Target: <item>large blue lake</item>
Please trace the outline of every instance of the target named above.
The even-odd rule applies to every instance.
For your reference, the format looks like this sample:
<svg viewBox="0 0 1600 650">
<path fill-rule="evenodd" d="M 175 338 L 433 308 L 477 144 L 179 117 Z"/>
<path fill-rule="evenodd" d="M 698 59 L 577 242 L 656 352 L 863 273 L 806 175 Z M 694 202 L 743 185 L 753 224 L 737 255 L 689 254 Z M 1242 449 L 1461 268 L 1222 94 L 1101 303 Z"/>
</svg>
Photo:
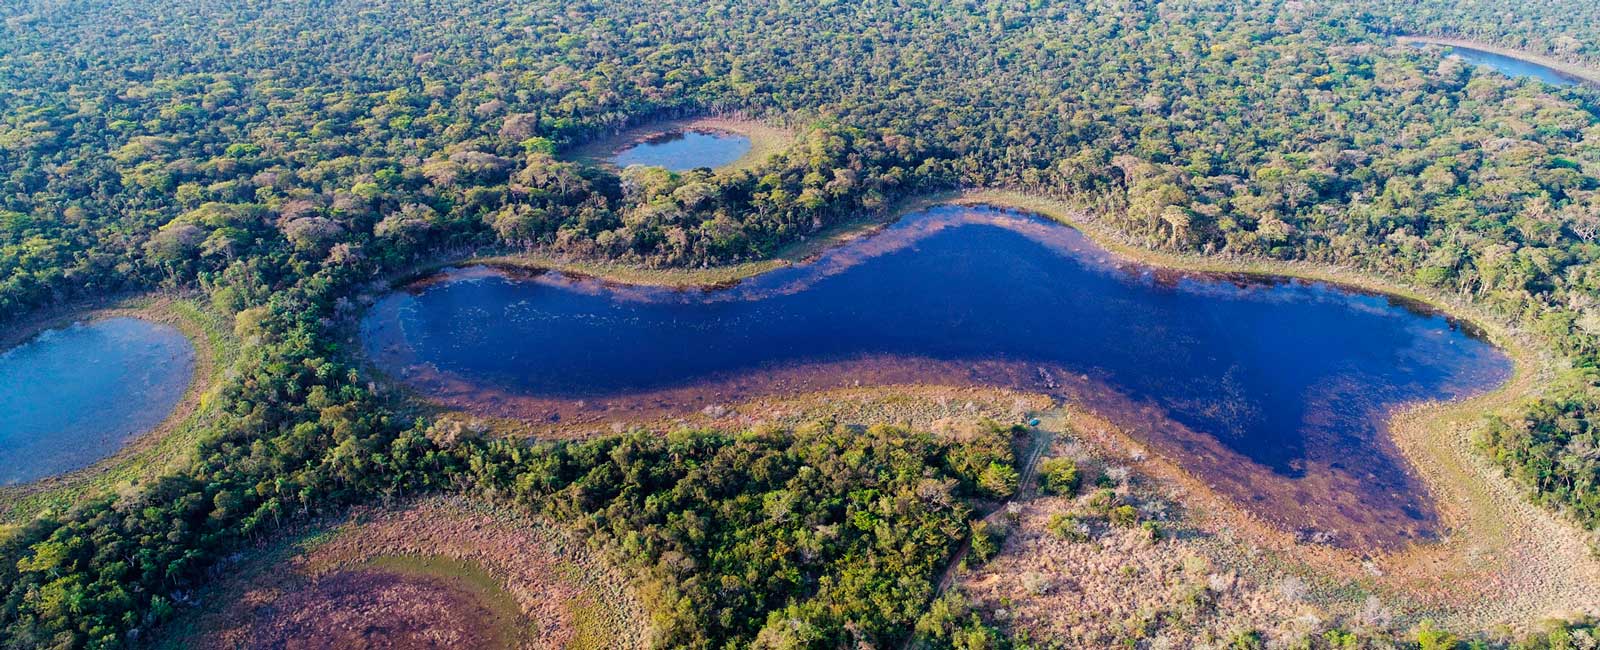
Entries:
<svg viewBox="0 0 1600 650">
<path fill-rule="evenodd" d="M 835 249 L 810 262 L 769 272 L 730 287 L 680 290 L 612 284 L 559 273 L 531 273 L 479 267 L 454 269 L 381 298 L 363 322 L 362 343 L 381 369 L 438 402 L 494 415 L 599 424 L 633 415 L 689 411 L 757 396 L 867 383 L 987 385 L 1050 393 L 1106 416 L 1138 439 L 1271 521 L 1336 544 L 1389 546 L 1433 535 L 1437 519 L 1426 492 L 1383 431 L 1386 416 L 1399 405 L 1468 396 L 1507 379 L 1512 365 L 1499 351 L 1445 316 L 1397 300 L 1309 282 L 1167 272 L 1117 259 L 1071 229 L 1028 214 L 997 209 L 945 206 L 909 215 L 882 232 Z"/>
<path fill-rule="evenodd" d="M 616 165 L 624 167 L 632 165 L 659 166 L 675 172 L 685 171 L 697 168 L 716 168 L 734 163 L 751 149 L 752 143 L 747 136 L 727 132 L 703 130 L 674 131 L 658 135 L 634 144 L 618 153 L 613 160 Z"/>
<path fill-rule="evenodd" d="M 173 411 L 187 389 L 195 369 L 195 351 L 188 339 L 174 327 L 134 318 L 116 317 L 46 331 L 23 344 L 0 354 L 0 426 L 0 485 L 25 482 L 85 467 L 115 452 L 132 438 L 157 426 Z"/>
</svg>

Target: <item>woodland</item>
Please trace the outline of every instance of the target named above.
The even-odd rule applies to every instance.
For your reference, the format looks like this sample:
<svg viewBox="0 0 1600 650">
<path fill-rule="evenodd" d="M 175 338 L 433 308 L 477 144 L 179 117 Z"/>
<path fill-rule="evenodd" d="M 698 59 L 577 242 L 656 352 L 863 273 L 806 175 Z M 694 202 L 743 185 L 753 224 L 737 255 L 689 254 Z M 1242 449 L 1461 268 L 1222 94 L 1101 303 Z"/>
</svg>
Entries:
<svg viewBox="0 0 1600 650">
<path fill-rule="evenodd" d="M 1015 431 L 998 424 L 972 440 L 952 441 L 894 427 L 628 433 L 598 440 L 533 444 L 466 437 L 373 387 L 349 338 L 365 290 L 411 268 L 474 254 L 535 253 L 648 268 L 702 268 L 764 259 L 798 241 L 935 191 L 995 187 L 1069 202 L 1134 246 L 1206 256 L 1335 264 L 1477 306 L 1560 361 L 1538 400 L 1480 423 L 1480 450 L 1539 503 L 1596 531 L 1600 508 L 1600 90 L 1501 77 L 1393 40 L 1402 33 L 1463 37 L 1600 67 L 1600 3 L 1413 0 L 1094 0 L 836 1 L 399 0 L 167 3 L 138 0 L 20 0 L 0 5 L 0 326 L 21 328 L 50 308 L 154 291 L 196 296 L 230 322 L 239 341 L 190 461 L 131 490 L 91 495 L 0 529 L 0 648 L 127 648 L 174 613 L 221 560 L 296 522 L 370 502 L 434 492 L 462 492 L 541 514 L 601 537 L 638 575 L 665 648 L 897 647 L 913 637 L 925 648 L 1050 647 L 1048 640 L 1012 638 L 951 595 L 937 596 L 938 573 L 961 545 L 987 543 L 976 513 L 1018 489 Z M 754 167 L 728 170 L 611 169 L 563 157 L 574 148 L 650 122 L 705 115 L 760 121 L 793 131 L 793 143 Z M 1431 631 L 1407 640 L 1307 639 L 1305 647 L 1455 647 Z M 1561 634 L 1524 641 L 1527 648 L 1564 647 Z M 1247 631 L 1233 647 L 1260 647 Z"/>
</svg>

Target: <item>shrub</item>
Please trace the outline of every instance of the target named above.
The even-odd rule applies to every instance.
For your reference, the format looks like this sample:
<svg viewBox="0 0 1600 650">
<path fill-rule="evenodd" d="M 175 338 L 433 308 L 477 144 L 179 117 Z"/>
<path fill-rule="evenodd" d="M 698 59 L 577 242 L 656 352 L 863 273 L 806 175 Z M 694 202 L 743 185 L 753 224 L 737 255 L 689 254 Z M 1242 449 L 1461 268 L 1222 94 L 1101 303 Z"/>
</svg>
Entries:
<svg viewBox="0 0 1600 650">
<path fill-rule="evenodd" d="M 1073 542 L 1083 542 L 1089 539 L 1089 527 L 1073 516 L 1059 513 L 1051 516 L 1047 524 L 1047 529 L 1058 537 Z"/>
<path fill-rule="evenodd" d="M 1265 642 L 1261 634 L 1254 630 L 1245 630 L 1235 633 L 1230 639 L 1228 645 L 1229 650 L 1263 650 L 1266 646 Z"/>
<path fill-rule="evenodd" d="M 1004 540 L 1004 531 L 990 526 L 988 522 L 983 520 L 973 521 L 970 527 L 971 531 L 970 551 L 969 558 L 978 564 L 985 563 L 998 553 Z"/>
<path fill-rule="evenodd" d="M 1109 522 L 1113 525 L 1121 527 L 1132 527 L 1139 524 L 1139 513 L 1132 505 L 1122 505 L 1111 509 L 1108 515 Z"/>
<path fill-rule="evenodd" d="M 1456 650 L 1460 645 L 1459 640 L 1453 635 L 1445 631 L 1436 628 L 1433 622 L 1425 620 L 1420 624 L 1417 635 L 1418 650 Z"/>
<path fill-rule="evenodd" d="M 1049 458 L 1040 463 L 1040 481 L 1041 489 L 1047 494 L 1071 496 L 1076 493 L 1081 483 L 1081 479 L 1076 462 L 1070 458 Z"/>
</svg>

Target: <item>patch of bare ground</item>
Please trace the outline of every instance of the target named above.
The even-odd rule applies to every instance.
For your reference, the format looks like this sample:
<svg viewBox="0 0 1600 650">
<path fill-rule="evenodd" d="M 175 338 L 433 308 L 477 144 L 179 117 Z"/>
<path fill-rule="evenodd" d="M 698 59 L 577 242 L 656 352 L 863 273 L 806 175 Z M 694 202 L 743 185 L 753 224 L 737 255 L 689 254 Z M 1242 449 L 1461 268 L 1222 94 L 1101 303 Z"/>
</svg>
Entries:
<svg viewBox="0 0 1600 650">
<path fill-rule="evenodd" d="M 1264 534 L 1287 538 L 1224 502 L 1198 495 L 1176 475 L 1159 478 L 1161 462 L 1127 439 L 1114 434 L 1108 423 L 1091 415 L 1060 411 L 1044 414 L 1042 427 L 1059 431 L 1046 457 L 1075 459 L 1085 484 L 1076 496 L 1039 496 L 1014 502 L 999 522 L 1008 534 L 1001 552 L 986 564 L 957 578 L 956 586 L 995 621 L 1028 638 L 1050 640 L 1064 647 L 1109 647 L 1126 644 L 1178 648 L 1220 646 L 1236 628 L 1260 629 L 1263 622 L 1280 622 L 1285 629 L 1268 632 L 1274 638 L 1291 636 L 1310 623 L 1301 601 L 1304 582 L 1287 581 L 1287 589 L 1256 576 L 1242 575 L 1241 569 L 1263 557 L 1249 542 Z M 1118 503 L 1136 507 L 1141 519 L 1159 522 L 1161 538 L 1154 542 L 1144 528 L 1112 525 L 1105 513 L 1108 493 Z"/>
<path fill-rule="evenodd" d="M 272 602 L 262 603 L 256 611 L 262 622 L 253 625 L 231 646 L 251 648 L 303 648 L 307 650 L 332 650 L 370 648 L 416 649 L 435 648 L 486 649 L 504 647 L 501 631 L 505 625 L 479 595 L 444 578 L 381 570 L 339 570 L 310 580 L 308 585 L 287 591 Z"/>
<path fill-rule="evenodd" d="M 807 392 L 766 394 L 747 400 L 711 401 L 698 410 L 667 415 L 647 412 L 638 418 L 627 412 L 605 421 L 532 422 L 513 418 L 490 418 L 458 411 L 442 414 L 444 425 L 468 434 L 474 431 L 490 435 L 555 440 L 577 440 L 612 435 L 634 429 L 665 431 L 680 429 L 713 429 L 734 431 L 769 425 L 789 428 L 822 420 L 831 420 L 843 425 L 864 427 L 880 424 L 891 424 L 938 433 L 964 432 L 983 420 L 1014 424 L 1025 420 L 1030 413 L 1051 408 L 1055 399 L 1043 395 L 993 388 L 979 388 L 930 384 L 892 384 L 854 386 Z"/>
<path fill-rule="evenodd" d="M 258 549 L 249 560 L 220 568 L 219 574 L 235 575 L 192 599 L 193 611 L 170 627 L 162 648 L 436 648 L 619 649 L 647 647 L 650 639 L 648 619 L 623 574 L 601 560 L 567 531 L 544 521 L 459 497 L 433 497 L 398 507 L 362 508 L 337 525 L 277 548 Z"/>
</svg>

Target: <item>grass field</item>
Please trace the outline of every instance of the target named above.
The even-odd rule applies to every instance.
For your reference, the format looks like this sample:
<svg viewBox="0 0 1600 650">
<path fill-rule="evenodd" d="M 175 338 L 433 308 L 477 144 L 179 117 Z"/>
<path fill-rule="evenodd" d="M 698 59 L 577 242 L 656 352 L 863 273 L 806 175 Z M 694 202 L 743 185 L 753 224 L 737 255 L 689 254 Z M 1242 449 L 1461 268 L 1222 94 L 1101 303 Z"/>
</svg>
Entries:
<svg viewBox="0 0 1600 650">
<path fill-rule="evenodd" d="M 300 531 L 280 535 L 224 572 L 232 577 L 206 588 L 177 619 L 158 632 L 162 648 L 215 648 L 249 646 L 251 639 L 323 647 L 352 628 L 402 630 L 414 636 L 456 636 L 459 644 L 476 647 L 581 650 L 645 648 L 651 628 L 627 577 L 564 529 L 540 519 L 464 497 L 440 496 L 388 507 L 366 507 L 338 520 L 309 524 Z M 443 620 L 434 629 L 425 628 L 430 607 L 444 607 L 472 623 L 464 627 Z"/>
</svg>

